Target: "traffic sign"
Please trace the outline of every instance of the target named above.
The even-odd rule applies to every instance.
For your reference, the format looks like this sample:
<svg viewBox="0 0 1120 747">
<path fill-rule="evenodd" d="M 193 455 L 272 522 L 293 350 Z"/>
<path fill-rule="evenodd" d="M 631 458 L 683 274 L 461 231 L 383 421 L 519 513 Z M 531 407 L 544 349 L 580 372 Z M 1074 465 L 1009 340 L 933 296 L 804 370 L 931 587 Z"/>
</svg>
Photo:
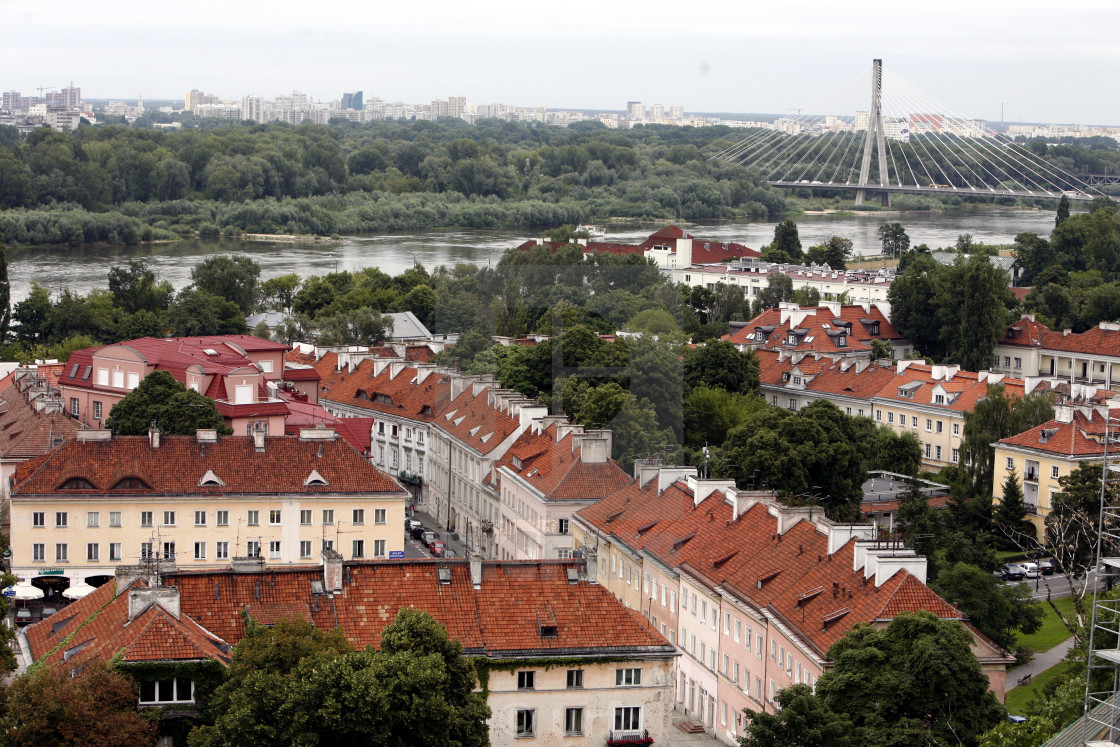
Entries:
<svg viewBox="0 0 1120 747">
<path fill-rule="evenodd" d="M 389 559 L 405 559 L 405 554 L 403 550 L 401 551 L 389 551 Z"/>
</svg>

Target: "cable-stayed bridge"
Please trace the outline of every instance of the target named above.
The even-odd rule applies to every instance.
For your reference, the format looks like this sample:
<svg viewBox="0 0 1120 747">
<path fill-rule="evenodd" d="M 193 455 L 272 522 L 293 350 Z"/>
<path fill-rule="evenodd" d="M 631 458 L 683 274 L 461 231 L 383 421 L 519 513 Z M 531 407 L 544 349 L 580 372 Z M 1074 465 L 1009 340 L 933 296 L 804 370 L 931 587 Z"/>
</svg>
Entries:
<svg viewBox="0 0 1120 747">
<path fill-rule="evenodd" d="M 840 86 L 794 116 L 781 118 L 768 128 L 760 128 L 714 157 L 756 168 L 773 187 L 856 191 L 856 204 L 863 204 L 868 194 L 878 194 L 886 206 L 894 193 L 1035 199 L 1068 197 L 1071 201 L 1090 201 L 1104 194 L 1094 186 L 1042 158 L 1032 150 L 991 129 L 985 122 L 962 114 L 882 67 L 881 59 L 872 63 L 870 84 L 865 75 Z M 864 97 L 870 88 L 870 102 Z"/>
</svg>

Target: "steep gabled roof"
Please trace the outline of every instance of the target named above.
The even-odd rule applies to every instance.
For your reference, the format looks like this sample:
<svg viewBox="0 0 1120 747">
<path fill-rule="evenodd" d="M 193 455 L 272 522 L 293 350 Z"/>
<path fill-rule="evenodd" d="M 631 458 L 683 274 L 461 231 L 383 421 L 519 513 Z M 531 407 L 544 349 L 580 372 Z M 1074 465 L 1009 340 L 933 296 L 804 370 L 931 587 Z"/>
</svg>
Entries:
<svg viewBox="0 0 1120 747">
<path fill-rule="evenodd" d="M 612 458 L 600 463 L 584 463 L 580 447 L 573 450 L 574 434 L 568 433 L 561 440 L 556 441 L 557 425 L 552 425 L 539 433 L 531 429 L 520 436 L 495 466 L 512 471 L 551 501 L 595 501 L 634 481 Z"/>
</svg>

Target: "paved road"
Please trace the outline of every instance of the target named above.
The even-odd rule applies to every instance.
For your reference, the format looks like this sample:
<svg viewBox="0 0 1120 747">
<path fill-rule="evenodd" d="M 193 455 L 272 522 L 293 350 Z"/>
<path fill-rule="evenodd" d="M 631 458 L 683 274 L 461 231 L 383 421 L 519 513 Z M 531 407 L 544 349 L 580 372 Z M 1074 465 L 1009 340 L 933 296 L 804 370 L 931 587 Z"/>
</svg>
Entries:
<svg viewBox="0 0 1120 747">
<path fill-rule="evenodd" d="M 1027 583 L 1031 591 L 1031 596 L 1035 599 L 1045 600 L 1049 596 L 1055 599 L 1072 595 L 1066 576 L 1059 574 L 1054 574 L 1050 576 L 1042 576 L 1036 579 L 1025 579 L 1019 582 L 1008 581 L 1002 583 Z M 1095 591 L 1097 586 L 1103 589 L 1104 585 L 1097 577 L 1096 572 L 1090 572 L 1088 581 L 1089 591 Z"/>
<path fill-rule="evenodd" d="M 461 540 L 455 540 L 449 537 L 449 533 L 444 530 L 434 518 L 421 511 L 415 511 L 411 518 L 419 521 L 427 528 L 438 532 L 448 548 L 454 551 L 457 558 L 466 558 L 465 546 Z M 405 544 L 405 558 L 410 559 L 430 559 L 432 556 L 425 545 L 421 542 L 406 535 Z"/>
<path fill-rule="evenodd" d="M 1027 675 L 1036 675 L 1054 666 L 1062 661 L 1075 643 L 1072 637 L 1044 652 L 1036 654 L 1031 662 L 1007 671 L 1007 688 L 1011 689 L 1015 687 L 1019 679 Z"/>
</svg>

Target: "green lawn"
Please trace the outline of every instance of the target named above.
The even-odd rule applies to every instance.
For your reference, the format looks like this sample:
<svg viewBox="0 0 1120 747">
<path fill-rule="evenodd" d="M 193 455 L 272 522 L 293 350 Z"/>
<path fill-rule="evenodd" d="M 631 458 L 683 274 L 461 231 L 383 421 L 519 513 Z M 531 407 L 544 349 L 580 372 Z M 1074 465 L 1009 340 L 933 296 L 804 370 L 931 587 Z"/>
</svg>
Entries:
<svg viewBox="0 0 1120 747">
<path fill-rule="evenodd" d="M 1070 633 L 1060 620 L 1049 603 L 1042 601 L 1044 617 L 1041 629 L 1032 635 L 1020 635 L 1017 639 L 1019 643 L 1025 645 L 1036 653 L 1046 651 L 1071 637 Z M 1067 617 L 1073 614 L 1073 601 L 1070 596 L 1055 600 L 1055 604 Z M 1091 605 L 1091 600 L 1087 596 L 1086 602 Z"/>
<path fill-rule="evenodd" d="M 1046 684 L 1051 681 L 1067 674 L 1070 670 L 1080 668 L 1082 665 L 1064 661 L 1034 676 L 1030 684 L 1022 687 L 1015 687 L 1006 693 L 1006 706 L 1010 715 L 1026 715 L 1026 707 L 1033 700 L 1037 698 Z M 1008 685 L 1013 685 L 1014 681 L 1009 681 Z"/>
</svg>

